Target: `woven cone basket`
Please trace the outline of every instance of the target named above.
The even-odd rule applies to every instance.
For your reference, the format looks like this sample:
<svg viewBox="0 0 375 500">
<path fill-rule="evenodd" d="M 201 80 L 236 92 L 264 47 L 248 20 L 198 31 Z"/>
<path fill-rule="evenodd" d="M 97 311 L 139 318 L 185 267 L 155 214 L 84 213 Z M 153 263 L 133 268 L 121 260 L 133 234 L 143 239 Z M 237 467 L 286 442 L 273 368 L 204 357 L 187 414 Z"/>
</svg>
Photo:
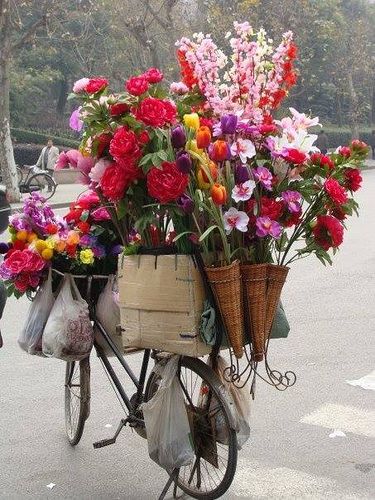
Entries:
<svg viewBox="0 0 375 500">
<path fill-rule="evenodd" d="M 227 333 L 229 342 L 233 349 L 234 353 L 237 358 L 241 358 L 243 354 L 243 318 L 240 267 L 238 260 L 229 265 L 221 267 L 205 267 L 206 274 L 221 314 Z"/>
<path fill-rule="evenodd" d="M 253 356 L 255 361 L 262 361 L 264 352 L 267 302 L 266 300 L 267 294 L 267 286 L 268 264 L 242 264 L 241 271 L 244 293 L 244 300 L 246 305 L 245 312 L 247 315 L 247 325 L 250 329 L 253 348 Z"/>
<path fill-rule="evenodd" d="M 272 326 L 284 283 L 289 272 L 289 268 L 285 266 L 272 264 L 268 264 L 268 270 L 267 268 L 268 276 L 267 299 L 267 311 L 266 316 L 265 335 L 265 341 L 268 339 Z"/>
</svg>

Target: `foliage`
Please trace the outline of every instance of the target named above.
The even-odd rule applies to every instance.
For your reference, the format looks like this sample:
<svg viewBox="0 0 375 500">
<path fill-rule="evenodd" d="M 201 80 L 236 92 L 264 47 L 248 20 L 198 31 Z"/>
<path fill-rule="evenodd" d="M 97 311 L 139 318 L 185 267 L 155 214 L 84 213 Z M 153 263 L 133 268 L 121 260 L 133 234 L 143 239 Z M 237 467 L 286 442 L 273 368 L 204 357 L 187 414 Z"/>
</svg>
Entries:
<svg viewBox="0 0 375 500">
<path fill-rule="evenodd" d="M 78 146 L 79 142 L 76 140 L 66 137 L 49 134 L 48 130 L 45 131 L 27 130 L 16 128 L 11 128 L 11 133 L 13 138 L 15 138 L 17 142 L 22 143 L 29 144 L 37 144 L 41 145 L 46 143 L 47 138 L 51 138 L 55 145 L 69 147 L 74 148 Z"/>
</svg>

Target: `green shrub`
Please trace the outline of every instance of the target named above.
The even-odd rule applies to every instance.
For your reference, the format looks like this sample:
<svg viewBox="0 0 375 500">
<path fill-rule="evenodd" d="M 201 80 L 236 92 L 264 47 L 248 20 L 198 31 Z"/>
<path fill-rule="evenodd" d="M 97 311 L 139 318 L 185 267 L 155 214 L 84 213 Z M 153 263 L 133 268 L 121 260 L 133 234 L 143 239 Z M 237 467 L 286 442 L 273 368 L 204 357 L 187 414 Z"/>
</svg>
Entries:
<svg viewBox="0 0 375 500">
<path fill-rule="evenodd" d="M 338 128 L 334 127 L 324 126 L 323 128 L 325 132 L 328 137 L 329 148 L 336 148 L 342 145 L 347 145 L 351 142 L 352 138 L 350 129 Z M 368 144 L 370 137 L 371 133 L 371 129 L 360 129 L 359 138 Z M 314 133 L 319 133 L 320 129 L 316 128 L 318 129 L 313 129 Z"/>
<path fill-rule="evenodd" d="M 68 147 L 74 149 L 78 148 L 79 144 L 79 141 L 69 138 L 58 136 L 51 135 L 46 132 L 40 132 L 31 130 L 27 130 L 16 128 L 11 128 L 11 135 L 16 139 L 18 143 L 31 144 L 45 144 L 47 139 L 47 138 L 51 138 L 55 145 Z"/>
</svg>

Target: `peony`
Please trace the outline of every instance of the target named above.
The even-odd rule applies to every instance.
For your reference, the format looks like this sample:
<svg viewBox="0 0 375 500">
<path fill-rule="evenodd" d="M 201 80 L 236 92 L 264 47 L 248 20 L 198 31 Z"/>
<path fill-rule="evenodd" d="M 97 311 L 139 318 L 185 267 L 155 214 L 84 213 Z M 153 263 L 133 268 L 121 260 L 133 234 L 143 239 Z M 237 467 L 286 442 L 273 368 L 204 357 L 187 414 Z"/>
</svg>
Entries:
<svg viewBox="0 0 375 500">
<path fill-rule="evenodd" d="M 106 169 L 101 179 L 100 185 L 104 196 L 110 200 L 115 202 L 120 200 L 123 196 L 129 184 L 129 180 L 124 171 L 119 164 L 114 163 Z"/>
<path fill-rule="evenodd" d="M 141 121 L 146 125 L 154 127 L 162 127 L 167 123 L 168 119 L 168 112 L 166 104 L 165 106 L 165 101 L 151 97 L 147 97 L 141 102 L 139 106 L 135 111 L 135 115 L 137 119 Z"/>
<path fill-rule="evenodd" d="M 131 130 L 124 126 L 117 129 L 110 143 L 109 151 L 113 158 L 118 161 L 125 159 L 138 160 L 141 155 L 141 153 L 136 134 Z"/>
<path fill-rule="evenodd" d="M 326 251 L 330 248 L 336 248 L 342 244 L 343 240 L 343 234 L 344 230 L 342 224 L 336 218 L 331 215 L 322 215 L 317 217 L 317 221 L 315 226 L 313 229 L 313 235 L 316 243 Z"/>
<path fill-rule="evenodd" d="M 85 91 L 90 94 L 94 94 L 105 89 L 109 84 L 108 80 L 104 78 L 98 77 L 97 77 L 89 80 L 89 81 L 85 88 Z"/>
<path fill-rule="evenodd" d="M 110 104 L 109 111 L 110 115 L 113 116 L 120 116 L 124 114 L 130 110 L 130 108 L 128 104 L 124 103 L 116 103 L 111 105 Z"/>
<path fill-rule="evenodd" d="M 347 168 L 344 172 L 345 180 L 345 184 L 344 184 L 347 189 L 353 192 L 354 192 L 360 189 L 363 180 L 361 174 L 359 170 L 354 168 Z"/>
<path fill-rule="evenodd" d="M 96 205 L 100 205 L 100 200 L 98 195 L 93 191 L 92 190 L 88 190 L 78 196 L 77 200 L 77 204 L 81 207 L 85 209 L 89 209 Z"/>
<path fill-rule="evenodd" d="M 189 176 L 179 171 L 179 170 L 174 162 L 166 162 L 166 161 L 161 164 L 161 168 L 152 167 L 147 176 L 147 186 L 149 195 L 156 199 L 162 203 L 172 202 L 181 196 L 184 192 L 188 184 Z"/>
<path fill-rule="evenodd" d="M 344 204 L 348 201 L 348 197 L 344 187 L 341 186 L 336 179 L 330 178 L 325 181 L 324 185 L 324 189 L 332 201 L 336 204 L 340 205 Z"/>
<path fill-rule="evenodd" d="M 164 100 L 161 102 L 163 102 L 165 110 L 165 118 L 166 122 L 171 123 L 175 122 L 177 111 L 175 104 L 172 101 L 168 100 Z"/>
<path fill-rule="evenodd" d="M 135 96 L 139 96 L 143 94 L 148 90 L 149 86 L 149 84 L 147 80 L 144 76 L 134 76 L 127 80 L 127 81 L 125 85 L 127 91 L 131 94 Z"/>
<path fill-rule="evenodd" d="M 281 152 L 280 156 L 286 161 L 295 165 L 299 165 L 303 164 L 306 160 L 307 156 L 304 152 L 299 150 L 295 148 L 286 148 Z"/>
<path fill-rule="evenodd" d="M 143 75 L 143 76 L 147 81 L 148 83 L 153 84 L 160 83 L 158 82 L 162 81 L 164 76 L 162 72 L 158 69 L 154 67 L 150 67 Z"/>
<path fill-rule="evenodd" d="M 73 88 L 73 92 L 76 93 L 81 93 L 87 90 L 86 89 L 86 88 L 90 81 L 88 78 L 81 78 L 74 83 Z"/>
</svg>

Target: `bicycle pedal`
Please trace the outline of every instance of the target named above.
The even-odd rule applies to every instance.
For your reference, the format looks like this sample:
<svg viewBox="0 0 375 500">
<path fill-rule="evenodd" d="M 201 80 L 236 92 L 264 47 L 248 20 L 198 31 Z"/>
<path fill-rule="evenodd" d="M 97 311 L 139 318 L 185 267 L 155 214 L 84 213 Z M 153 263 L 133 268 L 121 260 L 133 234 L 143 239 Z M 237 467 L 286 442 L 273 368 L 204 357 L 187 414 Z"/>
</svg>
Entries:
<svg viewBox="0 0 375 500">
<path fill-rule="evenodd" d="M 116 440 L 116 438 L 110 438 L 108 439 L 104 439 L 100 441 L 93 443 L 93 447 L 96 449 L 115 444 Z"/>
</svg>

